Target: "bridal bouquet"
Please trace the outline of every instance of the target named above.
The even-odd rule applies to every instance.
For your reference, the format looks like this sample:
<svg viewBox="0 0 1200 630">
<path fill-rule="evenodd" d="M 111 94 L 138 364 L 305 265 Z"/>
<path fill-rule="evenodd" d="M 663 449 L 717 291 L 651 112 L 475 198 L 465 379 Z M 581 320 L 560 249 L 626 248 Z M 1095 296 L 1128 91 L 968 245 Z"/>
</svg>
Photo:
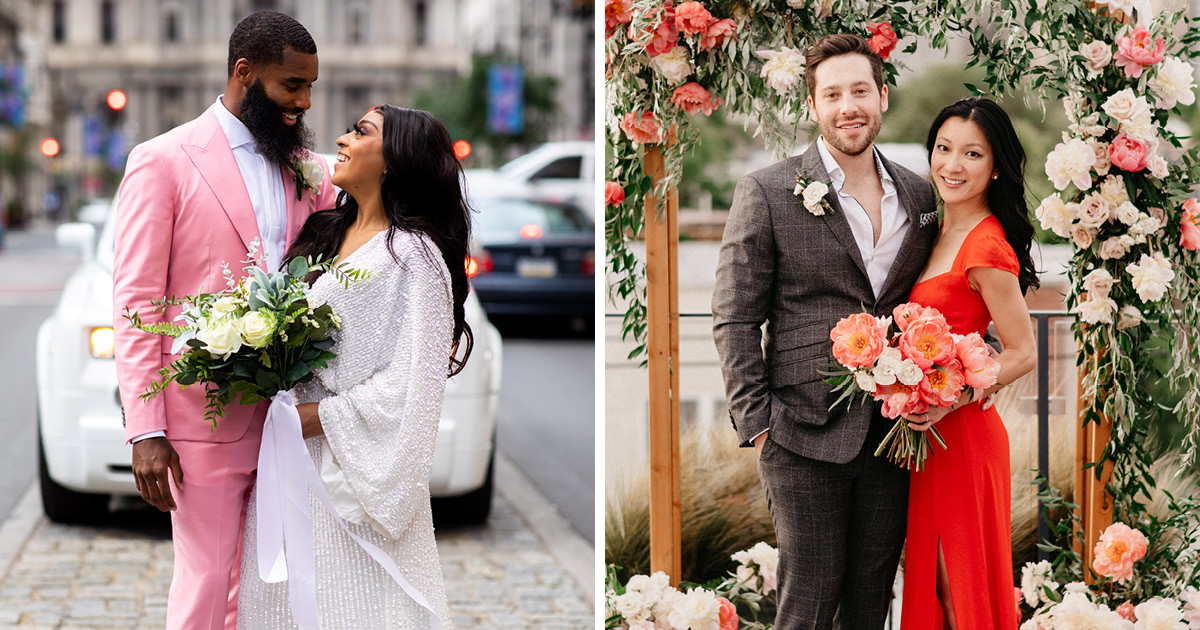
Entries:
<svg viewBox="0 0 1200 630">
<path fill-rule="evenodd" d="M 856 399 L 882 401 L 882 415 L 896 421 L 875 452 L 877 456 L 886 452 L 889 460 L 902 466 L 921 470 L 930 451 L 929 440 L 931 436 L 943 449 L 947 447 L 935 426 L 922 433 L 909 428 L 905 417 L 925 413 L 931 407 L 951 407 L 967 387 L 984 390 L 996 383 L 999 366 L 991 357 L 989 349 L 978 333 L 952 334 L 945 318 L 937 309 L 908 302 L 895 308 L 892 317 L 877 318 L 867 313 L 854 314 L 842 319 L 830 333 L 835 361 L 830 371 L 820 371 L 841 395 L 830 409 L 845 401 L 849 407 Z"/>
<path fill-rule="evenodd" d="M 253 261 L 253 248 L 244 279 L 239 284 L 224 264 L 228 287 L 218 292 L 159 299 L 152 302 L 159 312 L 169 307 L 181 307 L 183 312 L 174 319 L 183 323 L 144 323 L 138 313 L 126 307 L 125 316 L 137 330 L 175 338 L 172 353 L 183 351 L 182 356 L 160 371 L 161 380 L 154 382 L 140 398 L 149 399 L 161 394 L 172 381 L 185 387 L 202 381 L 206 387 L 206 407 L 204 418 L 216 428 L 217 420 L 224 416 L 225 407 L 240 395 L 240 404 L 253 404 L 312 379 L 314 367 L 324 367 L 333 357 L 331 331 L 340 326 L 340 318 L 329 305 L 313 307 L 308 300 L 309 285 L 303 278 L 315 270 L 336 274 L 345 287 L 366 278 L 369 273 L 335 264 L 336 260 L 294 258 L 285 272 L 265 272 Z"/>
</svg>

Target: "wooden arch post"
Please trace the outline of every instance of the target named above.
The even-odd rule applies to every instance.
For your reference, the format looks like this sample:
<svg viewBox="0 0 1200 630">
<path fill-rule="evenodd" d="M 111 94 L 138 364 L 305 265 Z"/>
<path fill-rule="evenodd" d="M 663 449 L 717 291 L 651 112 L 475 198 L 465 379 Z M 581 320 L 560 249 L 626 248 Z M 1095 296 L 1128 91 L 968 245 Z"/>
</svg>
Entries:
<svg viewBox="0 0 1200 630">
<path fill-rule="evenodd" d="M 650 571 L 665 571 L 673 585 L 679 582 L 681 574 L 681 511 L 679 385 L 678 366 L 679 346 L 678 269 L 678 192 L 672 188 L 662 200 L 652 193 L 646 197 L 645 219 L 647 297 L 647 336 L 649 392 L 650 530 Z M 647 148 L 643 166 L 656 188 L 665 176 L 662 149 L 658 144 Z"/>
<path fill-rule="evenodd" d="M 1082 560 L 1085 582 L 1091 585 L 1094 581 L 1090 570 L 1094 557 L 1094 548 L 1102 533 L 1113 521 L 1113 507 L 1112 498 L 1106 488 L 1112 476 L 1112 461 L 1106 461 L 1101 469 L 1098 480 L 1095 468 L 1083 469 L 1089 463 L 1098 462 L 1111 438 L 1112 424 L 1110 419 L 1102 415 L 1100 422 L 1081 425 L 1077 428 L 1074 497 L 1074 501 L 1078 506 L 1076 512 L 1083 535 L 1082 543 L 1076 537 L 1075 548 Z M 1077 390 L 1081 410 L 1090 402 L 1085 396 L 1081 378 Z"/>
</svg>

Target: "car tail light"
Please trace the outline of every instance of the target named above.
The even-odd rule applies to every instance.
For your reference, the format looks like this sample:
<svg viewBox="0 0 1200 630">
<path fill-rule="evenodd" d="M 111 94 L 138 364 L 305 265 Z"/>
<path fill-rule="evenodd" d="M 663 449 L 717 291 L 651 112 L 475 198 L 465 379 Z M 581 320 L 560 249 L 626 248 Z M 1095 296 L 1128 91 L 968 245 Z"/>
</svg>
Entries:
<svg viewBox="0 0 1200 630">
<path fill-rule="evenodd" d="M 114 358 L 114 352 L 115 336 L 112 327 L 98 327 L 90 330 L 89 341 L 91 355 L 96 358 Z"/>
<path fill-rule="evenodd" d="M 465 269 L 468 277 L 474 277 L 481 273 L 490 273 L 494 268 L 494 264 L 490 255 L 486 251 L 482 251 L 476 256 L 467 256 L 465 263 Z"/>
<path fill-rule="evenodd" d="M 528 224 L 520 227 L 520 234 L 523 238 L 532 239 L 542 238 L 543 233 L 543 229 L 541 226 L 534 224 Z"/>
<path fill-rule="evenodd" d="M 594 275 L 595 269 L 595 260 L 594 251 L 588 251 L 582 256 L 580 264 L 580 273 L 583 275 Z"/>
</svg>

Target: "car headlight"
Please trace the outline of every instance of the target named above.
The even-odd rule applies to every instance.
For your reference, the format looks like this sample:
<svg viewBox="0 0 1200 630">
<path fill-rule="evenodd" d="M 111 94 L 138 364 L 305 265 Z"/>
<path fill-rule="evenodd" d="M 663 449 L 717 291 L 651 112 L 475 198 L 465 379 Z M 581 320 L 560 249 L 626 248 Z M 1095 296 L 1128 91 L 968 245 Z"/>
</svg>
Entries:
<svg viewBox="0 0 1200 630">
<path fill-rule="evenodd" d="M 114 351 L 115 337 L 113 328 L 109 327 L 100 327 L 91 329 L 89 337 L 89 342 L 91 355 L 96 358 L 114 358 Z"/>
</svg>

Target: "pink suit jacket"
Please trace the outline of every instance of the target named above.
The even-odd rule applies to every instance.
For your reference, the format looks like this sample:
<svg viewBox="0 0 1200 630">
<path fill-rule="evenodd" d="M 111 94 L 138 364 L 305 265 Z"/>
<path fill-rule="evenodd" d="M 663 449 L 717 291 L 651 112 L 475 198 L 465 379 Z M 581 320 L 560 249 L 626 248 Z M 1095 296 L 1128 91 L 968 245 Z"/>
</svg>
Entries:
<svg viewBox="0 0 1200 630">
<path fill-rule="evenodd" d="M 125 306 L 138 311 L 145 322 L 173 321 L 179 309 L 154 312 L 151 299 L 225 289 L 222 262 L 240 279 L 250 244 L 259 234 L 256 217 L 249 196 L 227 139 L 211 107 L 201 117 L 136 146 L 130 154 L 118 201 L 113 281 L 116 370 L 124 409 L 126 439 L 163 429 L 169 439 L 227 442 L 239 440 L 251 426 L 261 427 L 267 404 L 242 405 L 236 401 L 227 407 L 215 431 L 203 419 L 205 404 L 203 385 L 198 383 L 185 389 L 173 384 L 152 400 L 139 399 L 152 381 L 159 379 L 158 371 L 179 356 L 170 355 L 173 338 L 156 336 L 132 329 L 123 315 Z M 335 192 L 326 171 L 318 194 L 306 189 L 297 201 L 295 177 L 289 168 L 281 167 L 287 203 L 287 241 L 290 245 L 309 214 L 335 205 Z"/>
</svg>

